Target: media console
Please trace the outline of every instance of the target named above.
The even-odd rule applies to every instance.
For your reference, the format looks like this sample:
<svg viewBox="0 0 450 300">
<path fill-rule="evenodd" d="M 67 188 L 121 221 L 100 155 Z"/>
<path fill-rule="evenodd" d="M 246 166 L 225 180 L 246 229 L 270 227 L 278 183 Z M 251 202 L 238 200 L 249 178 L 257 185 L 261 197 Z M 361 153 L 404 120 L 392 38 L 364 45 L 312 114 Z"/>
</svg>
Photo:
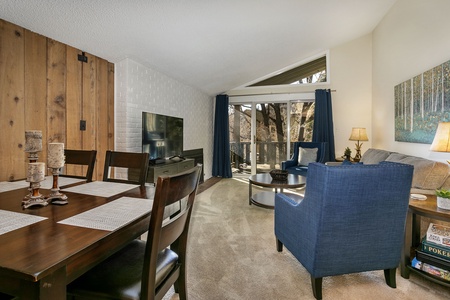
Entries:
<svg viewBox="0 0 450 300">
<path fill-rule="evenodd" d="M 190 169 L 194 167 L 194 159 L 187 158 L 183 160 L 174 160 L 166 159 L 165 163 L 162 163 L 153 165 L 149 165 L 148 170 L 146 182 L 156 184 L 158 177 L 162 175 L 170 175 L 174 174 Z"/>
</svg>

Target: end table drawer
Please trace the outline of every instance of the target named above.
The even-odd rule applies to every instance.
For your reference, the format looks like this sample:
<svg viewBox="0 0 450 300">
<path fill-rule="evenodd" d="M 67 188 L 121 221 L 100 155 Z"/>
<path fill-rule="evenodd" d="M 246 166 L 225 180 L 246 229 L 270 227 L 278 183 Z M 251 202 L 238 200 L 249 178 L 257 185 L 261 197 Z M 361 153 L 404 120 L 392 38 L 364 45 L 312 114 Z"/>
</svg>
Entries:
<svg viewBox="0 0 450 300">
<path fill-rule="evenodd" d="M 159 176 L 166 175 L 176 174 L 178 169 L 176 165 L 170 165 L 168 166 L 164 166 L 156 168 L 153 168 L 154 172 L 154 175 L 151 177 L 154 177 L 155 181 L 156 181 Z"/>
<path fill-rule="evenodd" d="M 194 161 L 192 160 L 187 160 L 180 162 L 178 165 L 178 172 L 182 172 L 183 171 L 188 170 L 194 167 Z"/>
<path fill-rule="evenodd" d="M 156 183 L 159 176 L 166 175 L 172 175 L 190 169 L 194 167 L 194 160 L 192 159 L 186 159 L 186 160 L 156 165 L 152 165 L 148 167 L 147 180 L 148 183 Z"/>
</svg>

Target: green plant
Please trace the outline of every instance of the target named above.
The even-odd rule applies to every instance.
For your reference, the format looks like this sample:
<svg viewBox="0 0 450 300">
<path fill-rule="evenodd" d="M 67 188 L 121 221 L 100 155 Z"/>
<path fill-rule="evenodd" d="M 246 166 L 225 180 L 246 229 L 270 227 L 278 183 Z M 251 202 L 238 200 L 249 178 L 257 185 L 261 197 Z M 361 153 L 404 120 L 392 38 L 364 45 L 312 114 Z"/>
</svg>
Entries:
<svg viewBox="0 0 450 300">
<path fill-rule="evenodd" d="M 450 190 L 440 189 L 441 190 L 436 190 L 436 195 L 439 197 L 450 199 Z"/>
<path fill-rule="evenodd" d="M 345 157 L 346 156 L 350 156 L 351 155 L 351 151 L 349 147 L 346 147 L 345 151 L 344 152 Z"/>
</svg>

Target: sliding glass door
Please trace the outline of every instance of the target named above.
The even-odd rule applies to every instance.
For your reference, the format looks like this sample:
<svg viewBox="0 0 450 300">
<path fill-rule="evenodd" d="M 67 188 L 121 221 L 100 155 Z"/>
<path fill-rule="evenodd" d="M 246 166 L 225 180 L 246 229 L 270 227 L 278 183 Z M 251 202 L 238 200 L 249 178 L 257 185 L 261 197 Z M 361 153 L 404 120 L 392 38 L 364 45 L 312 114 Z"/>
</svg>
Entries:
<svg viewBox="0 0 450 300">
<path fill-rule="evenodd" d="M 287 128 L 287 103 L 257 103 L 255 106 L 256 116 L 255 123 L 256 132 L 254 136 L 255 151 L 256 155 L 255 159 L 256 163 L 256 173 L 264 173 L 269 172 L 274 169 L 281 169 L 281 161 L 286 160 Z"/>
<path fill-rule="evenodd" d="M 230 155 L 233 173 L 248 174 L 252 174 L 269 172 L 274 169 L 281 169 L 281 162 L 292 156 L 292 143 L 298 141 L 311 141 L 313 124 L 314 110 L 314 101 L 309 99 L 307 100 L 295 100 L 275 102 L 253 101 L 249 103 L 231 103 L 229 107 Z"/>
</svg>

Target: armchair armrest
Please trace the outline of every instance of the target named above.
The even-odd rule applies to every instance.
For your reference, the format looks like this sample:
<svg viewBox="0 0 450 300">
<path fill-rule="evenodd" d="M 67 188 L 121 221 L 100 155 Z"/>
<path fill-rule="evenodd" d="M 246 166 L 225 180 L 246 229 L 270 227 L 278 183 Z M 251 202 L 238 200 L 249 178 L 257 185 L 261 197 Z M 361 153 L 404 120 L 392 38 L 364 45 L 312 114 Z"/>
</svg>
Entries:
<svg viewBox="0 0 450 300">
<path fill-rule="evenodd" d="M 282 170 L 285 170 L 290 167 L 294 167 L 298 165 L 298 161 L 296 160 L 290 159 L 292 160 L 287 160 L 282 162 Z"/>
<path fill-rule="evenodd" d="M 332 166 L 339 166 L 343 164 L 342 162 L 326 162 L 325 165 Z"/>
</svg>

